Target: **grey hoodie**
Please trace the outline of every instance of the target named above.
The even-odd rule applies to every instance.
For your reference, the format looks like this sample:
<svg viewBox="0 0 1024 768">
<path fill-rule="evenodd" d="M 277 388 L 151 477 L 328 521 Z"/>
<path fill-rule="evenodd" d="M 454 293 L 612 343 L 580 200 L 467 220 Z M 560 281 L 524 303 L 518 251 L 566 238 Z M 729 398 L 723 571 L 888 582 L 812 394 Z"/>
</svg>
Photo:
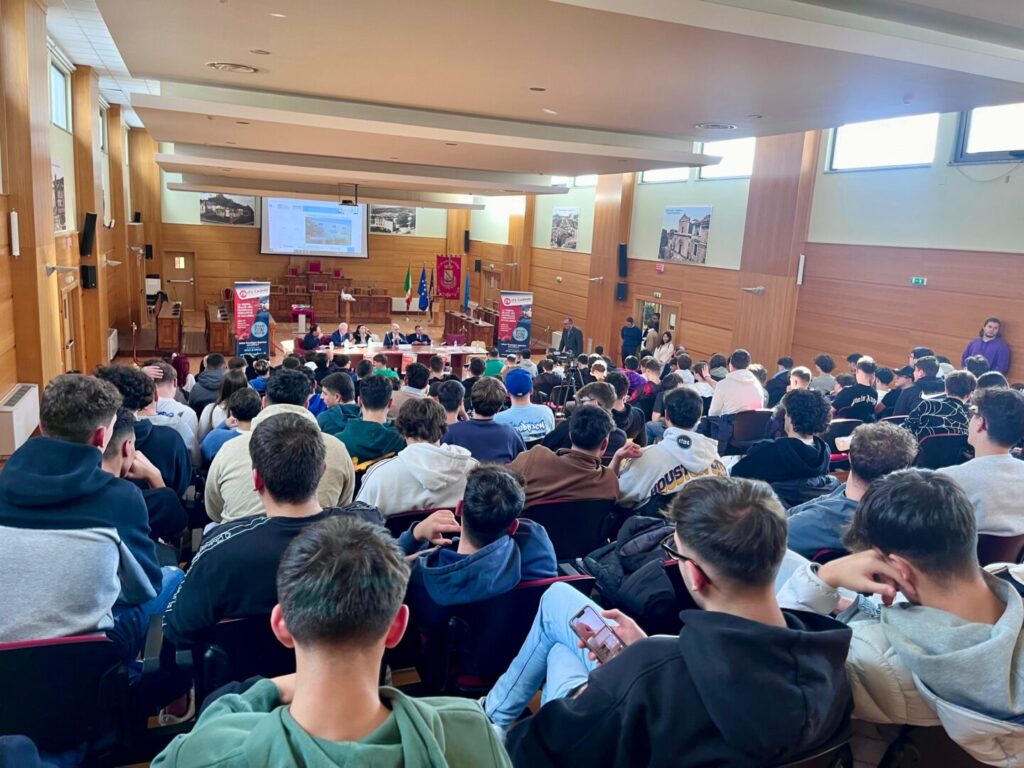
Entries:
<svg viewBox="0 0 1024 768">
<path fill-rule="evenodd" d="M 366 472 L 357 499 L 378 508 L 385 517 L 403 512 L 442 508 L 454 509 L 461 499 L 465 488 L 466 476 L 478 463 L 464 447 L 452 445 L 436 445 L 424 443 L 412 443 L 402 450 L 394 457 L 377 462 Z"/>
<path fill-rule="evenodd" d="M 670 495 L 680 490 L 686 482 L 700 476 L 709 474 L 728 475 L 727 470 L 720 460 L 716 441 L 691 431 L 675 427 L 671 427 L 665 430 L 662 441 L 644 449 L 642 456 L 625 464 L 619 478 L 619 504 L 628 507 L 640 506 L 656 495 Z"/>
</svg>

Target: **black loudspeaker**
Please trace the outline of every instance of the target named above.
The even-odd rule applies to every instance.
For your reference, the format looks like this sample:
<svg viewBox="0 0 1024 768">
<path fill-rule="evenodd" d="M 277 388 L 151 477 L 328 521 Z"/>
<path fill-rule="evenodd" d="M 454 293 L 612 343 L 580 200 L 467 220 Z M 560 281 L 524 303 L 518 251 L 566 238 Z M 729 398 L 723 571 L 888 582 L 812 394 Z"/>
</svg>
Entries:
<svg viewBox="0 0 1024 768">
<path fill-rule="evenodd" d="M 153 248 L 152 244 L 145 244 L 145 257 L 148 261 L 153 259 Z"/>
<path fill-rule="evenodd" d="M 134 211 L 132 218 L 132 223 L 141 223 L 142 215 L 140 211 Z"/>
<path fill-rule="evenodd" d="M 82 264 L 80 268 L 81 283 L 83 288 L 88 289 L 95 289 L 97 286 L 97 270 L 96 266 Z"/>
<path fill-rule="evenodd" d="M 91 256 L 94 244 L 97 218 L 97 214 L 93 212 L 87 212 L 84 219 L 83 228 L 79 240 L 80 250 L 80 256 L 85 257 Z"/>
<path fill-rule="evenodd" d="M 625 243 L 620 243 L 618 250 L 618 273 L 620 278 L 626 278 L 628 275 L 627 244 Z"/>
<path fill-rule="evenodd" d="M 482 268 L 482 264 L 480 259 L 476 259 L 474 262 L 474 271 L 478 273 L 481 272 Z"/>
<path fill-rule="evenodd" d="M 627 296 L 627 283 L 618 283 L 616 287 L 616 301 L 625 301 Z"/>
<path fill-rule="evenodd" d="M 470 232 L 468 229 L 464 231 L 464 250 L 467 255 L 470 251 Z"/>
</svg>

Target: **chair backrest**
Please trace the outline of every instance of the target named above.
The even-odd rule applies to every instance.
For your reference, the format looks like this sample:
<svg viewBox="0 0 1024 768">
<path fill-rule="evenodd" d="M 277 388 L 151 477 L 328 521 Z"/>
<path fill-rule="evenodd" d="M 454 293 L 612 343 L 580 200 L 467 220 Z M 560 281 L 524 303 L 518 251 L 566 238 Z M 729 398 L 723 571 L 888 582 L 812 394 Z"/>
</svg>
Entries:
<svg viewBox="0 0 1024 768">
<path fill-rule="evenodd" d="M 614 504 L 614 499 L 564 500 L 560 498 L 536 502 L 526 508 L 522 516 L 543 526 L 548 534 L 559 562 L 581 557 L 606 544 L 609 521 Z"/>
<path fill-rule="evenodd" d="M 0 697 L 0 735 L 25 735 L 42 750 L 58 752 L 115 732 L 126 727 L 129 696 L 127 673 L 120 649 L 103 635 L 81 636 L 20 642 L 0 643 L 0 679 L 2 686 Z"/>
<path fill-rule="evenodd" d="M 1024 554 L 1024 534 L 1013 536 L 998 536 L 987 534 L 979 534 L 977 549 L 979 563 L 983 566 L 993 563 L 1020 563 Z"/>
<path fill-rule="evenodd" d="M 736 413 L 733 422 L 733 433 L 730 439 L 730 446 L 739 449 L 743 452 L 751 445 L 760 440 L 765 439 L 768 424 L 772 418 L 773 412 L 770 408 Z"/>
<path fill-rule="evenodd" d="M 888 416 L 881 419 L 880 421 L 892 424 L 896 426 L 901 426 L 905 422 L 907 417 L 904 414 L 899 416 Z"/>
<path fill-rule="evenodd" d="M 924 437 L 919 444 L 919 450 L 914 466 L 922 468 L 935 469 L 962 464 L 969 459 L 969 444 L 966 435 L 946 434 L 937 434 Z"/>
<path fill-rule="evenodd" d="M 412 525 L 423 520 L 438 509 L 426 509 L 424 510 L 415 510 L 389 515 L 385 520 L 385 524 L 391 534 L 397 538 Z"/>
<path fill-rule="evenodd" d="M 855 419 L 849 419 L 840 418 L 833 419 L 826 433 L 822 436 L 823 440 L 827 443 L 832 453 L 838 453 L 840 452 L 836 446 L 835 441 L 837 437 L 846 437 L 851 435 L 854 430 L 865 422 Z"/>
<path fill-rule="evenodd" d="M 549 400 L 549 396 L 544 392 L 538 389 L 534 389 L 531 395 L 531 402 L 535 404 L 546 404 Z"/>
<path fill-rule="evenodd" d="M 307 265 L 307 273 L 314 274 L 321 274 L 321 261 L 310 261 Z"/>
<path fill-rule="evenodd" d="M 208 693 L 230 682 L 239 682 L 256 675 L 271 677 L 295 672 L 295 657 L 294 650 L 281 645 L 271 629 L 269 615 L 223 620 L 214 627 L 210 643 L 193 651 L 194 665 L 196 672 L 196 701 L 198 706 Z"/>
<path fill-rule="evenodd" d="M 935 765 L 944 768 L 983 768 L 984 764 L 974 759 L 949 737 L 942 726 L 923 727 L 903 726 L 899 735 L 891 744 L 878 764 L 879 768 L 930 768 Z"/>
<path fill-rule="evenodd" d="M 450 333 L 445 335 L 445 342 L 447 346 L 465 346 L 467 342 L 468 337 L 466 334 Z"/>
<path fill-rule="evenodd" d="M 566 385 L 559 385 L 552 388 L 549 398 L 549 403 L 557 407 L 564 407 L 569 397 L 573 390 L 573 387 Z"/>
</svg>

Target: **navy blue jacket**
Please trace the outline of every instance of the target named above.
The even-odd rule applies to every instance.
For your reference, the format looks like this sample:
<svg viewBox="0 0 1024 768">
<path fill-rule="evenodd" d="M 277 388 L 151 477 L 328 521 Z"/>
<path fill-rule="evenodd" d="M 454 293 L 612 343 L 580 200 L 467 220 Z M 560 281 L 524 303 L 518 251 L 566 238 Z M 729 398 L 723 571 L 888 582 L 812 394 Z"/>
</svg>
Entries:
<svg viewBox="0 0 1024 768">
<path fill-rule="evenodd" d="M 189 452 L 182 438 L 172 427 L 153 424 L 144 418 L 135 422 L 136 449 L 142 452 L 160 471 L 166 486 L 173 489 L 179 498 L 183 498 L 191 481 L 191 460 Z M 139 489 L 146 489 L 150 486 L 143 481 L 138 481 Z"/>
<path fill-rule="evenodd" d="M 632 327 L 625 326 L 621 328 L 620 334 L 622 341 L 622 350 L 630 352 L 635 352 L 641 344 L 643 339 L 643 332 L 641 328 L 635 325 Z"/>
</svg>

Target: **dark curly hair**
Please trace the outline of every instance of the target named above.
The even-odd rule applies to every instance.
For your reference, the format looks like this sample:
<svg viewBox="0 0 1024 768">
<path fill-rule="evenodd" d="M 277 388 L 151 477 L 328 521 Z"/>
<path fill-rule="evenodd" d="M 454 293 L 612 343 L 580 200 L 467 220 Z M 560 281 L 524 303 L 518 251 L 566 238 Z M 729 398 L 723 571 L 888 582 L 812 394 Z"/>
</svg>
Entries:
<svg viewBox="0 0 1024 768">
<path fill-rule="evenodd" d="M 98 427 L 109 425 L 121 405 L 122 398 L 114 386 L 107 382 L 78 374 L 62 374 L 51 380 L 44 390 L 40 412 L 41 429 L 44 435 L 86 445 Z"/>
<path fill-rule="evenodd" d="M 407 439 L 421 440 L 430 443 L 437 443 L 447 430 L 446 412 L 438 402 L 429 398 L 414 398 L 403 403 L 395 420 L 395 426 L 400 435 Z"/>
<path fill-rule="evenodd" d="M 151 379 L 140 369 L 124 365 L 110 365 L 97 368 L 96 377 L 113 385 L 121 393 L 124 408 L 134 412 L 148 407 L 154 400 L 155 382 Z"/>
<path fill-rule="evenodd" d="M 783 406 L 792 423 L 794 431 L 800 435 L 820 435 L 827 431 L 832 418 L 831 407 L 823 394 L 815 390 L 802 390 L 792 390 L 786 394 L 782 401 Z"/>
</svg>

